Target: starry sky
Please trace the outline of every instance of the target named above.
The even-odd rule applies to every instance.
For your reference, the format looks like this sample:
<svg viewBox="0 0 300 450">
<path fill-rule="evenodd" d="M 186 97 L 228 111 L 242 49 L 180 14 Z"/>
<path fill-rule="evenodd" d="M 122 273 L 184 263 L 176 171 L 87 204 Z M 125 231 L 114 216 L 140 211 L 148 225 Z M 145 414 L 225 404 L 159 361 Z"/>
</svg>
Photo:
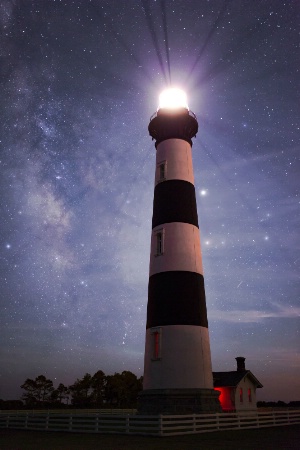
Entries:
<svg viewBox="0 0 300 450">
<path fill-rule="evenodd" d="M 100 369 L 109 374 L 126 370 L 142 375 L 144 346 L 155 160 L 155 149 L 147 130 L 150 117 L 157 109 L 159 92 L 171 85 L 186 90 L 190 109 L 198 116 L 199 130 L 193 146 L 193 159 L 205 278 L 213 371 L 236 370 L 235 356 L 246 356 L 246 365 L 265 387 L 258 391 L 258 400 L 300 400 L 299 273 L 299 126 L 299 35 L 300 3 L 292 0 L 2 0 L 0 6 L 1 44 L 0 206 L 1 210 L 0 247 L 0 329 L 0 399 L 17 399 L 22 393 L 20 386 L 25 380 L 43 374 L 57 383 L 71 384 L 87 372 L 93 374 Z"/>
</svg>

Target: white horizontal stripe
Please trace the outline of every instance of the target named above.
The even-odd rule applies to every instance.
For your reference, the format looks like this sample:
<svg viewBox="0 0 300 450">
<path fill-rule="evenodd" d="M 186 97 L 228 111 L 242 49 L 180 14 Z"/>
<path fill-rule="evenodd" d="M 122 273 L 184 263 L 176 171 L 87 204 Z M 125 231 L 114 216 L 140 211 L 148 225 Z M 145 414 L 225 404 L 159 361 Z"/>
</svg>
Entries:
<svg viewBox="0 0 300 450">
<path fill-rule="evenodd" d="M 165 179 L 168 180 L 176 179 L 180 180 L 184 180 L 194 184 L 194 179 L 192 159 L 192 151 L 189 143 L 180 139 L 169 139 L 160 143 L 157 147 L 156 162 L 155 185 L 159 182 L 160 172 L 159 166 L 162 162 L 166 164 L 165 173 Z"/>
<path fill-rule="evenodd" d="M 170 389 L 203 388 L 212 389 L 213 387 L 210 347 L 208 329 L 203 327 L 186 325 L 173 325 L 169 326 L 160 327 L 160 359 L 153 359 L 154 352 L 155 338 L 153 332 L 159 328 L 146 330 L 146 337 L 145 360 L 144 375 L 144 389 Z"/>
<path fill-rule="evenodd" d="M 203 275 L 203 271 L 199 229 L 193 225 L 179 222 L 173 222 L 157 226 L 152 231 L 149 276 L 160 272 L 171 271 L 186 271 L 195 272 Z M 163 255 L 157 255 L 157 242 L 156 233 L 161 230 L 163 231 Z"/>
</svg>

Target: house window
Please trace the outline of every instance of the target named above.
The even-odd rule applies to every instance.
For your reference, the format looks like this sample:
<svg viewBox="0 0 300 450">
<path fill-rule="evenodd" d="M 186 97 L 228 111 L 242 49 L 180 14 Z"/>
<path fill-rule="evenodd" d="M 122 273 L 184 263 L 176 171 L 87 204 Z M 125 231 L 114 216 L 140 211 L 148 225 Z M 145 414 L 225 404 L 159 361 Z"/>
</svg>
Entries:
<svg viewBox="0 0 300 450">
<path fill-rule="evenodd" d="M 163 255 L 164 251 L 164 231 L 162 228 L 155 233 L 155 247 L 156 245 L 155 252 L 155 256 Z"/>
<path fill-rule="evenodd" d="M 153 348 L 152 355 L 152 360 L 160 360 L 161 358 L 161 328 L 157 328 L 152 330 L 152 344 Z"/>
<path fill-rule="evenodd" d="M 248 388 L 248 400 L 250 404 L 252 401 L 252 393 L 251 388 Z"/>
<path fill-rule="evenodd" d="M 240 388 L 239 395 L 240 399 L 240 403 L 243 403 L 243 388 Z"/>
</svg>

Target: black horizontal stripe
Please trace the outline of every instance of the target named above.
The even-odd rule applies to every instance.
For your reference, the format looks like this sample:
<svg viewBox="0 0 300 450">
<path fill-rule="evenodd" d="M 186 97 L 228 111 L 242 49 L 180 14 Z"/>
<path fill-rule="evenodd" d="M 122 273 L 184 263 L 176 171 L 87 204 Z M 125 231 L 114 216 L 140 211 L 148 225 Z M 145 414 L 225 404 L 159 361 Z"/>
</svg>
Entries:
<svg viewBox="0 0 300 450">
<path fill-rule="evenodd" d="M 188 223 L 197 227 L 198 227 L 198 219 L 196 201 L 195 188 L 193 184 L 187 181 L 181 180 L 169 180 L 157 184 L 154 191 L 152 228 L 165 223 L 177 222 Z"/>
<path fill-rule="evenodd" d="M 147 328 L 158 326 L 173 325 L 192 325 L 208 327 L 204 281 L 203 275 L 194 272 L 180 271 L 169 271 L 155 274 L 149 278 L 147 316 Z"/>
</svg>

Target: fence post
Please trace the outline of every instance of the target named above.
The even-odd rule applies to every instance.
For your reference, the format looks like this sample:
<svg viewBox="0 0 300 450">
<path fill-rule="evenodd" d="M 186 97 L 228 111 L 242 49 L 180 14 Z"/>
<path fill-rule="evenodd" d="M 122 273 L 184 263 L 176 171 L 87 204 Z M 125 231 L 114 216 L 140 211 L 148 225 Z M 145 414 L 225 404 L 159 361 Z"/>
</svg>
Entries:
<svg viewBox="0 0 300 450">
<path fill-rule="evenodd" d="M 127 414 L 126 417 L 126 434 L 130 434 L 130 427 L 129 414 Z"/>
<path fill-rule="evenodd" d="M 95 423 L 95 432 L 98 433 L 99 429 L 99 412 L 98 412 L 95 417 L 96 422 Z"/>
<path fill-rule="evenodd" d="M 28 427 L 28 411 L 25 416 L 25 421 L 24 428 L 27 429 Z"/>
<path fill-rule="evenodd" d="M 48 430 L 49 424 L 49 412 L 48 410 L 46 418 L 45 429 Z"/>
<path fill-rule="evenodd" d="M 216 429 L 219 430 L 220 428 L 220 417 L 219 413 L 216 413 Z"/>
<path fill-rule="evenodd" d="M 240 415 L 238 412 L 237 416 L 238 422 L 238 428 L 242 427 L 241 426 L 240 419 Z"/>
<path fill-rule="evenodd" d="M 196 414 L 193 414 L 193 432 L 196 432 Z"/>
<path fill-rule="evenodd" d="M 163 435 L 163 416 L 160 414 L 158 418 L 159 420 L 158 426 L 159 432 L 158 430 L 158 435 L 161 436 Z"/>
<path fill-rule="evenodd" d="M 72 432 L 72 414 L 70 414 L 69 421 L 69 428 L 68 426 L 70 432 L 71 430 Z"/>
<path fill-rule="evenodd" d="M 256 414 L 256 428 L 259 428 L 259 415 L 257 411 Z"/>
</svg>

